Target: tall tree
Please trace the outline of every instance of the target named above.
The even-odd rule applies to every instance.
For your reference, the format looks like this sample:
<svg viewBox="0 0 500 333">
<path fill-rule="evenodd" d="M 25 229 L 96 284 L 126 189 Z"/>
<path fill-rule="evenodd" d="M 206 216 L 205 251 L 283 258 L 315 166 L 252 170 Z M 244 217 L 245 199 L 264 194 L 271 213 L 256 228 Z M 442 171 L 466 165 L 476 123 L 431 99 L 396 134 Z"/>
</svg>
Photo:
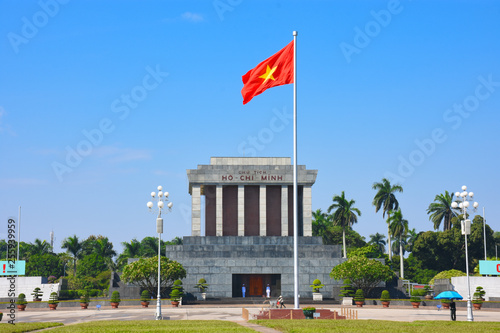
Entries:
<svg viewBox="0 0 500 333">
<path fill-rule="evenodd" d="M 324 244 L 328 244 L 328 239 L 329 229 L 332 225 L 332 223 L 327 213 L 322 212 L 321 209 L 316 209 L 318 210 L 312 212 L 313 217 L 312 226 L 312 232 L 313 236 L 317 236 L 322 237 L 323 241 Z"/>
<path fill-rule="evenodd" d="M 381 234 L 378 233 L 370 235 L 370 241 L 367 243 L 375 245 L 380 252 L 383 253 L 385 252 L 385 247 L 386 243 L 385 239 L 385 235 Z"/>
<path fill-rule="evenodd" d="M 413 250 L 413 246 L 418 236 L 418 234 L 415 229 L 416 228 L 412 228 L 414 229 L 408 230 L 408 237 L 406 245 L 406 251 L 408 252 L 412 252 Z"/>
<path fill-rule="evenodd" d="M 77 259 L 81 257 L 80 256 L 82 251 L 82 242 L 79 241 L 77 236 L 75 234 L 73 237 L 69 237 L 63 240 L 61 247 L 61 248 L 66 249 L 68 253 L 69 253 L 73 256 L 74 270 L 74 276 L 76 276 L 76 267 Z"/>
<path fill-rule="evenodd" d="M 442 222 L 444 221 L 443 226 L 443 231 L 450 230 L 452 226 L 451 219 L 457 215 L 454 211 L 451 206 L 453 199 L 454 194 L 447 191 L 445 193 L 436 195 L 433 203 L 430 204 L 427 210 L 427 214 L 429 214 L 429 220 L 434 223 L 434 230 L 438 230 Z"/>
<path fill-rule="evenodd" d="M 403 192 L 403 188 L 399 184 L 395 185 L 391 185 L 389 180 L 383 177 L 382 182 L 373 184 L 371 189 L 377 190 L 377 192 L 372 203 L 376 208 L 375 212 L 378 212 L 382 207 L 383 215 L 384 219 L 386 212 L 389 220 L 390 216 L 390 212 L 399 208 L 399 203 L 395 196 L 394 192 Z M 389 257 L 389 260 L 392 260 L 391 241 L 391 237 L 389 227 L 389 221 L 388 224 L 388 240 L 387 245 Z"/>
<path fill-rule="evenodd" d="M 32 253 L 30 254 L 35 255 L 35 254 L 39 255 L 42 255 L 47 254 L 52 252 L 52 249 L 49 243 L 44 240 L 43 241 L 37 238 L 36 238 L 33 244 L 31 244 L 31 249 Z"/>
<path fill-rule="evenodd" d="M 136 258 L 140 256 L 141 247 L 141 243 L 136 239 L 135 238 L 130 241 L 130 243 L 126 242 L 121 243 L 124 247 L 123 255 L 127 256 L 129 258 Z"/>
<path fill-rule="evenodd" d="M 334 203 L 327 209 L 330 214 L 335 209 L 332 220 L 334 225 L 341 226 L 343 231 L 343 248 L 344 258 L 347 258 L 347 253 L 345 237 L 345 231 L 346 227 L 351 227 L 353 223 L 357 223 L 357 218 L 356 214 L 361 217 L 361 213 L 359 209 L 354 207 L 355 201 L 346 199 L 344 191 L 342 191 L 340 196 L 336 195 L 332 199 Z"/>
<path fill-rule="evenodd" d="M 404 279 L 404 269 L 403 246 L 403 237 L 407 235 L 408 229 L 408 220 L 404 219 L 402 213 L 400 209 L 396 211 L 392 212 L 391 216 L 388 218 L 390 233 L 394 237 L 399 239 L 399 244 L 400 252 L 399 250 L 400 258 L 400 266 L 401 278 Z"/>
</svg>

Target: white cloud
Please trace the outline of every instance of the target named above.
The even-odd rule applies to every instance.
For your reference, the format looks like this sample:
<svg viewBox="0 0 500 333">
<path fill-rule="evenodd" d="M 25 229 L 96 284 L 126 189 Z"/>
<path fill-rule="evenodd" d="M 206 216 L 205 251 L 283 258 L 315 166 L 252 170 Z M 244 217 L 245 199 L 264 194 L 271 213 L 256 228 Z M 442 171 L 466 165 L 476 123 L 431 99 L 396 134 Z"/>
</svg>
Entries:
<svg viewBox="0 0 500 333">
<path fill-rule="evenodd" d="M 202 15 L 197 13 L 187 12 L 186 12 L 181 15 L 181 18 L 186 21 L 195 22 L 200 22 L 204 21 L 204 19 Z"/>
</svg>

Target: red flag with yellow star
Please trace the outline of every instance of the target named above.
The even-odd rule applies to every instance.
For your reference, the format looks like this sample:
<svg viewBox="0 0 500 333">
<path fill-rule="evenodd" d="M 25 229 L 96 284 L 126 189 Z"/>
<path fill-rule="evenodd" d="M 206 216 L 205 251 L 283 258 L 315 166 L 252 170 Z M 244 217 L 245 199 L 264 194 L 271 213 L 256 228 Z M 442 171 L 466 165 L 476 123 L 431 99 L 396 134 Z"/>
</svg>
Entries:
<svg viewBox="0 0 500 333">
<path fill-rule="evenodd" d="M 293 65 L 294 43 L 292 40 L 287 46 L 272 56 L 262 62 L 242 76 L 242 80 L 244 85 L 241 91 L 243 98 L 243 104 L 247 103 L 255 96 L 259 95 L 267 89 L 277 86 L 293 83 L 294 70 Z"/>
</svg>

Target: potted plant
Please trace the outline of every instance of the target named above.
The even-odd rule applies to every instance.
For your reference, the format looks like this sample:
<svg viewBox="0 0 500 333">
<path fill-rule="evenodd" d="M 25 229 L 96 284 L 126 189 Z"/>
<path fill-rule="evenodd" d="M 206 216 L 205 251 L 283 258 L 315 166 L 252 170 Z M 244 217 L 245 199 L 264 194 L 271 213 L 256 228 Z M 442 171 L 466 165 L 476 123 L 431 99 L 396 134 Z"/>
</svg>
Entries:
<svg viewBox="0 0 500 333">
<path fill-rule="evenodd" d="M 343 282 L 344 282 L 343 287 L 342 285 L 341 290 L 339 296 L 342 297 L 342 305 L 353 305 L 353 297 L 354 291 L 352 287 L 350 279 L 346 278 Z"/>
<path fill-rule="evenodd" d="M 313 319 L 316 308 L 312 307 L 305 307 L 307 308 L 303 308 L 303 313 L 305 317 L 305 319 Z"/>
<path fill-rule="evenodd" d="M 386 308 L 389 307 L 390 301 L 390 294 L 387 290 L 383 290 L 381 294 L 381 298 L 380 299 L 383 306 L 384 307 Z"/>
<path fill-rule="evenodd" d="M 447 299 L 441 299 L 441 304 L 444 310 L 445 309 L 449 309 L 450 307 L 451 300 Z"/>
<path fill-rule="evenodd" d="M 478 286 L 477 285 L 475 293 L 478 293 L 480 297 L 483 301 L 485 300 L 484 297 L 485 293 L 486 293 L 483 288 L 484 287 Z"/>
<path fill-rule="evenodd" d="M 203 278 L 201 278 L 195 286 L 195 288 L 199 289 L 199 290 L 201 294 L 202 300 L 206 300 L 206 289 L 208 289 L 208 284 L 207 284 L 205 279 Z"/>
<path fill-rule="evenodd" d="M 416 296 L 412 296 L 410 299 L 411 305 L 412 303 L 413 308 L 419 308 L 421 301 L 420 297 Z"/>
<path fill-rule="evenodd" d="M 429 286 L 425 286 L 424 289 L 426 293 L 425 298 L 427 300 L 431 300 L 433 299 L 432 292 L 433 294 L 433 289 Z"/>
<path fill-rule="evenodd" d="M 24 293 L 20 293 L 16 302 L 18 310 L 21 311 L 25 311 L 26 306 L 28 302 L 27 302 L 25 297 L 26 297 Z"/>
<path fill-rule="evenodd" d="M 48 303 L 50 311 L 51 310 L 56 310 L 57 307 L 59 302 L 58 300 L 58 296 L 56 292 L 52 292 L 50 295 Z"/>
<path fill-rule="evenodd" d="M 110 303 L 112 308 L 118 308 L 119 304 L 121 300 L 120 297 L 120 293 L 117 291 L 113 291 L 111 296 Z"/>
<path fill-rule="evenodd" d="M 148 290 L 144 290 L 141 294 L 141 304 L 143 308 L 148 308 L 149 302 L 151 298 L 150 292 Z"/>
<path fill-rule="evenodd" d="M 180 300 L 183 295 L 183 293 L 178 289 L 173 289 L 170 294 L 170 298 L 172 307 L 178 307 L 179 305 Z"/>
<path fill-rule="evenodd" d="M 315 279 L 313 282 L 313 284 L 309 286 L 313 289 L 313 301 L 322 301 L 323 299 L 323 297 L 321 293 L 320 294 L 320 289 L 324 287 L 324 286 L 319 279 Z"/>
<path fill-rule="evenodd" d="M 33 301 L 36 302 L 40 302 L 43 293 L 39 287 L 36 287 L 31 294 L 32 296 L 33 294 Z"/>
<path fill-rule="evenodd" d="M 362 307 L 364 303 L 365 298 L 363 293 L 362 289 L 357 289 L 357 290 L 354 296 L 354 301 L 357 307 Z"/>
<path fill-rule="evenodd" d="M 481 294 L 482 287 L 477 287 L 476 290 L 473 295 L 472 302 L 474 309 L 479 310 L 480 310 L 484 301 Z M 478 292 L 478 288 L 481 288 L 479 291 Z"/>
<path fill-rule="evenodd" d="M 81 309 L 87 309 L 90 301 L 90 297 L 88 291 L 84 291 L 80 298 L 80 303 Z"/>
</svg>

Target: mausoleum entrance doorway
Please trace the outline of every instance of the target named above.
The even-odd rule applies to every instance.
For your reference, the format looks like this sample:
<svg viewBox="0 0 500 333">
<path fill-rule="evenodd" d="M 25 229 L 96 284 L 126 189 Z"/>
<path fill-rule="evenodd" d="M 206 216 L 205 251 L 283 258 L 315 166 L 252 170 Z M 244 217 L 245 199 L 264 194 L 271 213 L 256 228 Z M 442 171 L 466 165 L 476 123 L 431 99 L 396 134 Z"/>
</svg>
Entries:
<svg viewBox="0 0 500 333">
<path fill-rule="evenodd" d="M 244 284 L 246 290 L 245 297 L 261 297 L 266 295 L 266 288 L 268 284 L 271 289 L 271 297 L 278 297 L 281 293 L 281 274 L 232 274 L 232 297 L 243 297 L 242 288 Z"/>
</svg>

